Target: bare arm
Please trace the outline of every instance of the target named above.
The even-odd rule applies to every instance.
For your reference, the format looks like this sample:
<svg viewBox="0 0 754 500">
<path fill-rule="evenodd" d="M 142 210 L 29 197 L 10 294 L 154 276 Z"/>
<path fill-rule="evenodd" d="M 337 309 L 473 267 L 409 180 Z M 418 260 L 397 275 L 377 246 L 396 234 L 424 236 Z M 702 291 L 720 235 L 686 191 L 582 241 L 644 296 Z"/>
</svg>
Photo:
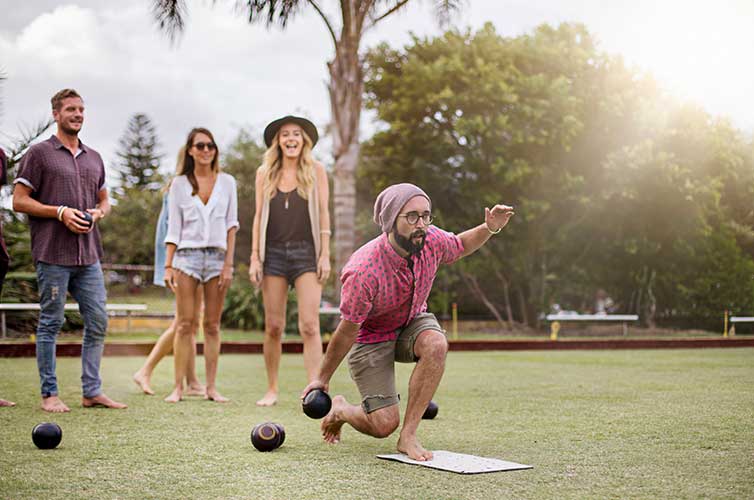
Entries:
<svg viewBox="0 0 754 500">
<path fill-rule="evenodd" d="M 221 288 L 225 288 L 229 287 L 232 281 L 234 267 L 233 264 L 237 227 L 233 227 L 227 231 L 226 250 L 223 268 L 217 285 Z"/>
<path fill-rule="evenodd" d="M 264 195 L 263 190 L 263 177 L 259 168 L 256 173 L 255 182 L 255 211 L 252 228 L 252 247 L 250 259 L 249 277 L 254 286 L 260 286 L 262 279 L 262 266 L 260 258 L 260 235 L 261 215 Z"/>
<path fill-rule="evenodd" d="M 175 280 L 174 271 L 172 265 L 173 258 L 177 248 L 176 244 L 172 243 L 166 243 L 165 275 L 164 280 L 168 287 L 175 293 L 177 284 Z"/>
<path fill-rule="evenodd" d="M 464 232 L 459 235 L 464 247 L 464 251 L 462 257 L 468 256 L 477 250 L 488 241 L 493 234 L 495 234 L 505 227 L 510 219 L 514 214 L 513 208 L 506 205 L 495 205 L 491 210 L 485 207 L 485 222 L 475 227 Z"/>
<path fill-rule="evenodd" d="M 330 246 L 331 232 L 329 208 L 329 185 L 325 168 L 321 163 L 317 163 L 316 166 L 318 189 L 320 221 L 320 254 L 318 258 L 317 269 L 317 275 L 320 282 L 323 283 L 327 281 L 331 270 L 330 259 Z"/>
<path fill-rule="evenodd" d="M 31 188 L 21 183 L 16 183 L 14 187 L 13 196 L 13 210 L 20 213 L 42 218 L 58 218 L 58 212 L 59 206 L 45 205 L 31 197 L 32 192 Z M 80 211 L 72 208 L 66 208 L 62 213 L 62 223 L 71 231 L 75 233 L 82 234 L 87 232 L 91 229 Z"/>
<path fill-rule="evenodd" d="M 24 213 L 35 217 L 52 218 L 57 218 L 57 212 L 58 206 L 45 205 L 36 200 L 31 197 L 32 192 L 31 188 L 19 182 L 15 184 L 13 192 L 13 210 L 20 213 Z"/>
<path fill-rule="evenodd" d="M 356 339 L 360 326 L 361 325 L 342 319 L 341 320 L 329 343 L 322 362 L 317 380 L 312 381 L 304 390 L 301 395 L 302 398 L 310 391 L 316 388 L 320 388 L 327 391 L 329 387 L 329 382 L 332 376 L 349 351 Z"/>
<path fill-rule="evenodd" d="M 110 213 L 111 209 L 108 193 L 106 188 L 102 188 L 98 193 L 98 203 L 94 209 L 87 209 L 86 211 L 91 214 L 93 219 L 92 224 L 90 230 L 94 228 L 94 224 L 100 220 L 104 218 Z"/>
</svg>

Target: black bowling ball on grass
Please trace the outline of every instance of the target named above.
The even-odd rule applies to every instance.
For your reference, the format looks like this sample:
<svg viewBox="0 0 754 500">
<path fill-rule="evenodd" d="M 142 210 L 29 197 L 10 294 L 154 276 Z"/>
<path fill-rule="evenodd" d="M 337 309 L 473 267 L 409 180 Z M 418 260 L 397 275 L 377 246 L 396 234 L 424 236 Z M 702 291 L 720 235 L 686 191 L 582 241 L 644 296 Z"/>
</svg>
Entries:
<svg viewBox="0 0 754 500">
<path fill-rule="evenodd" d="M 276 426 L 280 435 L 280 437 L 278 447 L 282 446 L 285 440 L 286 435 L 284 427 L 280 424 L 275 423 L 274 425 Z"/>
<path fill-rule="evenodd" d="M 285 432 L 282 425 L 270 422 L 255 425 L 252 430 L 251 435 L 251 442 L 256 449 L 263 452 L 271 451 L 281 446 L 285 438 Z"/>
<path fill-rule="evenodd" d="M 304 398 L 302 404 L 303 412 L 312 419 L 321 419 L 329 413 L 332 403 L 330 396 L 324 391 L 320 389 L 312 389 Z"/>
<path fill-rule="evenodd" d="M 32 431 L 32 440 L 37 447 L 41 449 L 53 449 L 58 446 L 62 439 L 62 430 L 58 424 L 49 422 L 36 424 Z"/>
<path fill-rule="evenodd" d="M 422 417 L 422 419 L 433 419 L 437 416 L 439 409 L 438 405 L 433 401 L 431 400 L 428 405 Z"/>
</svg>

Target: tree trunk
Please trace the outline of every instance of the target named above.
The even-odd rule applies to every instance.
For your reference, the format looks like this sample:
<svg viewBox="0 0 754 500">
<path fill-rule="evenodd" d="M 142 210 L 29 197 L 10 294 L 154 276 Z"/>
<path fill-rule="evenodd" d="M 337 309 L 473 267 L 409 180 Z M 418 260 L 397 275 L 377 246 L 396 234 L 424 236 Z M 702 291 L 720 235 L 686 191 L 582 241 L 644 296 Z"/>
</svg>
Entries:
<svg viewBox="0 0 754 500">
<path fill-rule="evenodd" d="M 500 270 L 495 270 L 495 274 L 501 282 L 503 287 L 503 295 L 507 318 L 508 326 L 510 331 L 513 331 L 515 328 L 513 319 L 511 303 L 510 298 L 510 286 L 509 281 L 505 275 Z"/>
<path fill-rule="evenodd" d="M 524 325 L 531 326 L 529 322 L 529 317 L 526 299 L 522 290 L 521 287 L 515 287 L 516 292 L 518 297 L 521 315 L 521 320 Z"/>
<path fill-rule="evenodd" d="M 462 270 L 460 273 L 470 291 L 486 306 L 495 317 L 498 322 L 504 327 L 505 323 L 497 308 L 488 298 L 479 285 L 475 277 L 471 274 Z"/>
<path fill-rule="evenodd" d="M 344 28 L 336 48 L 336 56 L 328 65 L 330 80 L 328 87 L 331 105 L 334 166 L 334 190 L 333 194 L 334 216 L 333 235 L 335 246 L 335 261 L 334 270 L 337 277 L 355 248 L 355 226 L 356 196 L 355 173 L 359 157 L 359 131 L 363 89 L 363 69 L 358 53 L 360 35 L 349 34 L 350 30 Z M 336 279 L 336 290 L 339 296 L 340 282 Z"/>
</svg>

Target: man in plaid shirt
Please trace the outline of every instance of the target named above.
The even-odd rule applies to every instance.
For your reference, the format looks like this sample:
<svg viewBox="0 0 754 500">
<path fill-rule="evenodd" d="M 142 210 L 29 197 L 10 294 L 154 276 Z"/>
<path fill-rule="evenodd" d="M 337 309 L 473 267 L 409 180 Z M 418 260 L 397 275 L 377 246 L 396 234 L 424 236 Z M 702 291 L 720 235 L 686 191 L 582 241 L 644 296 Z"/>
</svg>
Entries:
<svg viewBox="0 0 754 500">
<path fill-rule="evenodd" d="M 110 212 L 103 160 L 98 153 L 81 142 L 78 137 L 84 121 L 84 102 L 74 89 L 64 89 L 51 98 L 53 117 L 57 125 L 57 132 L 47 140 L 31 147 L 22 160 L 19 173 L 14 182 L 13 210 L 29 215 L 32 253 L 37 274 L 41 309 L 37 333 L 36 354 L 41 384 L 42 410 L 55 413 L 71 411 L 59 397 L 55 366 L 56 337 L 64 320 L 64 309 L 67 291 L 77 300 L 84 322 L 84 333 L 82 345 L 82 406 L 87 407 L 103 406 L 122 410 L 126 405 L 112 400 L 102 392 L 99 373 L 107 325 L 106 294 L 100 262 L 102 250 L 97 223 Z"/>
</svg>

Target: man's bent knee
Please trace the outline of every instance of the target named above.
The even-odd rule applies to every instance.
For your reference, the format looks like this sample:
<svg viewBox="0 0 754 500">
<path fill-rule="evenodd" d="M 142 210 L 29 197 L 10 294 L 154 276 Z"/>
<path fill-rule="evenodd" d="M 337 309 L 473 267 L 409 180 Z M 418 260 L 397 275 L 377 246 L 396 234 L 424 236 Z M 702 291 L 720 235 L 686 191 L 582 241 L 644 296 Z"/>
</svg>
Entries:
<svg viewBox="0 0 754 500">
<path fill-rule="evenodd" d="M 442 333 L 432 330 L 427 330 L 421 334 L 415 346 L 415 351 L 418 358 L 429 358 L 437 360 L 444 360 L 448 351 L 448 342 L 446 338 Z"/>
</svg>

